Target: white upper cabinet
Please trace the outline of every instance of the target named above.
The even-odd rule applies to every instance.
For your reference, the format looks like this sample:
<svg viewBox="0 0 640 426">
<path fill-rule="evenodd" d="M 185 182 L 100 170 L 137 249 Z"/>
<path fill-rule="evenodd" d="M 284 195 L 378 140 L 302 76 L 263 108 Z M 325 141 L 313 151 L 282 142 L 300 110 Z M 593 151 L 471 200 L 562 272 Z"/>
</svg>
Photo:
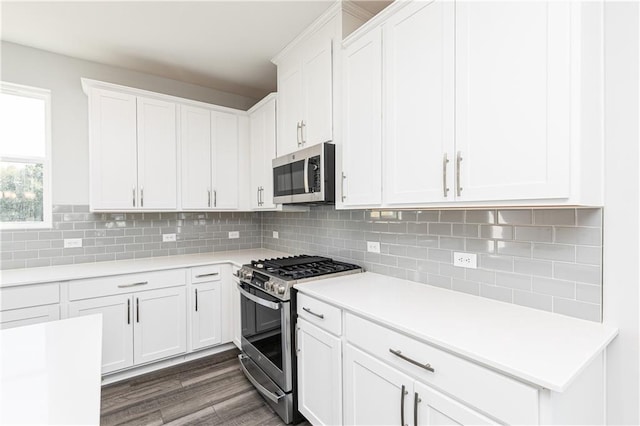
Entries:
<svg viewBox="0 0 640 426">
<path fill-rule="evenodd" d="M 89 94 L 90 170 L 90 200 L 91 208 L 95 210 L 132 209 L 137 207 L 137 141 L 136 96 L 94 88 Z"/>
<path fill-rule="evenodd" d="M 342 56 L 345 66 L 342 162 L 344 201 L 339 207 L 425 207 L 508 205 L 600 205 L 602 201 L 602 113 L 602 38 L 601 9 L 580 3 L 545 1 L 451 2 L 435 0 L 427 2 L 395 2 L 346 40 Z M 362 82 L 354 71 L 360 48 L 376 49 L 371 44 L 381 30 L 382 75 L 375 77 L 376 60 L 370 52 L 370 66 L 361 72 Z M 363 147 L 370 140 L 370 149 L 376 149 L 375 120 L 378 106 L 382 107 L 381 167 Z M 382 175 L 381 202 L 373 186 Z M 377 86 L 369 79 L 380 78 L 382 95 L 376 98 Z"/>
<path fill-rule="evenodd" d="M 273 209 L 277 206 L 273 202 L 273 184 L 272 161 L 276 156 L 276 94 L 271 94 L 249 111 L 249 123 L 251 162 L 251 187 L 252 191 L 251 208 L 255 210 L 266 209 Z"/>
<path fill-rule="evenodd" d="M 343 156 L 342 173 L 338 178 L 343 182 L 337 182 L 342 194 L 338 193 L 338 202 L 345 206 L 358 206 L 379 205 L 381 201 L 381 175 L 374 172 L 382 170 L 382 124 L 381 120 L 382 114 L 382 69 L 381 32 L 380 28 L 375 28 L 345 48 L 343 56 L 343 108 L 346 119 L 343 123 Z"/>
<path fill-rule="evenodd" d="M 211 112 L 207 109 L 188 106 L 180 106 L 180 113 L 181 176 L 181 203 L 183 209 L 203 209 L 211 207 L 211 185 L 212 181 L 211 172 Z"/>
<path fill-rule="evenodd" d="M 239 175 L 240 149 L 247 147 L 247 112 L 82 78 L 83 88 L 89 97 L 90 159 L 90 173 L 91 183 L 90 206 L 93 211 L 116 211 L 237 210 L 240 206 L 240 191 L 244 181 Z"/>
<path fill-rule="evenodd" d="M 211 207 L 218 209 L 238 209 L 239 185 L 239 150 L 238 117 L 234 114 L 216 111 L 211 113 L 212 156 L 212 196 Z"/>
<path fill-rule="evenodd" d="M 453 198 L 446 196 L 443 181 L 445 155 L 452 150 L 454 139 L 453 131 L 454 55 L 453 41 L 454 27 L 454 2 L 413 2 L 390 18 L 383 27 L 385 107 L 384 180 L 384 204 L 402 204 L 423 201 L 440 201 Z"/>
<path fill-rule="evenodd" d="M 177 159 L 176 108 L 175 103 L 152 99 L 137 97 L 138 145 L 138 177 L 139 205 L 140 209 L 165 210 L 177 209 Z"/>
<path fill-rule="evenodd" d="M 461 189 L 457 199 L 471 201 L 484 200 L 554 198 L 568 198 L 570 194 L 571 116 L 571 4 L 567 2 L 456 2 L 456 149 L 462 157 L 459 166 L 460 179 L 455 190 Z"/>
<path fill-rule="evenodd" d="M 176 111 L 173 103 L 94 88 L 90 93 L 90 119 L 91 209 L 96 210 L 130 210 L 134 209 L 155 210 L 171 210 L 177 208 L 177 162 Z"/>
<path fill-rule="evenodd" d="M 333 42 L 341 39 L 341 25 L 340 4 L 336 4 L 308 28 L 276 57 L 272 60 L 278 67 L 277 156 L 281 156 L 311 145 L 334 140 L 334 69 Z"/>
</svg>

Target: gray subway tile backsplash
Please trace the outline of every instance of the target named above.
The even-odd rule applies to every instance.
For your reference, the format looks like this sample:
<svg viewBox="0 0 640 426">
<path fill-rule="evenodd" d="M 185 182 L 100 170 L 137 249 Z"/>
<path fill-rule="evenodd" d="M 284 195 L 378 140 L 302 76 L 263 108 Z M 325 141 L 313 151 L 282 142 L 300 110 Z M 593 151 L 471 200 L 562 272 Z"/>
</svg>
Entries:
<svg viewBox="0 0 640 426">
<path fill-rule="evenodd" d="M 544 209 L 410 210 L 387 211 L 367 210 L 351 211 L 349 217 L 342 219 L 339 212 L 328 206 L 316 206 L 307 213 L 264 212 L 262 217 L 263 247 L 288 252 L 306 252 L 331 256 L 344 261 L 358 263 L 368 270 L 503 301 L 578 317 L 599 321 L 601 305 L 596 296 L 601 285 L 601 209 Z M 313 236 L 318 228 L 327 229 L 345 241 L 346 251 L 331 245 L 318 245 L 306 240 L 305 236 Z M 453 251 L 464 251 L 478 254 L 478 269 L 466 269 L 453 266 Z M 371 256 L 366 251 L 366 241 L 381 241 L 381 256 Z M 273 230 L 280 233 L 280 239 L 270 238 Z M 336 218 L 323 223 L 321 217 Z M 390 257 L 397 257 L 397 263 L 393 266 Z M 562 243 L 553 239 L 559 235 Z M 352 230 L 358 230 L 359 234 L 351 234 Z M 556 309 L 556 300 L 561 300 Z"/>
<path fill-rule="evenodd" d="M 312 207 L 306 212 L 220 213 L 90 213 L 88 206 L 55 205 L 53 214 L 54 222 L 51 230 L 20 230 L 0 232 L 0 260 L 2 269 L 8 269 L 208 252 L 261 247 L 293 253 L 319 254 L 362 265 L 370 271 L 503 301 L 596 321 L 601 319 L 602 209 L 547 209 L 407 210 L 388 211 L 366 210 L 339 211 L 329 206 Z M 453 251 L 464 251 L 478 254 L 478 269 L 466 269 L 453 266 Z M 63 238 L 83 238 L 83 248 L 63 249 Z M 381 242 L 381 254 L 366 253 L 366 241 Z M 161 236 L 167 233 L 175 233 L 178 241 L 164 243 Z M 240 239 L 228 239 L 228 231 L 240 231 Z M 272 231 L 279 231 L 279 239 L 272 238 Z"/>
</svg>

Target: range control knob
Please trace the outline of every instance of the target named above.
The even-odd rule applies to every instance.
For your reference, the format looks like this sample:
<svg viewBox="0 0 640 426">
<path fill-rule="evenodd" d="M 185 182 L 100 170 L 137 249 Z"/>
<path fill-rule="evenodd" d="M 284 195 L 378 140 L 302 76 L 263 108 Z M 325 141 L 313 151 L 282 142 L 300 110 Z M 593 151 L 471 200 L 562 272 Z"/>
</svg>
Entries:
<svg viewBox="0 0 640 426">
<path fill-rule="evenodd" d="M 286 289 L 285 285 L 279 285 L 277 288 L 277 293 L 281 295 L 284 295 Z"/>
<path fill-rule="evenodd" d="M 264 285 L 265 290 L 272 291 L 274 286 L 272 281 L 266 281 Z"/>
</svg>

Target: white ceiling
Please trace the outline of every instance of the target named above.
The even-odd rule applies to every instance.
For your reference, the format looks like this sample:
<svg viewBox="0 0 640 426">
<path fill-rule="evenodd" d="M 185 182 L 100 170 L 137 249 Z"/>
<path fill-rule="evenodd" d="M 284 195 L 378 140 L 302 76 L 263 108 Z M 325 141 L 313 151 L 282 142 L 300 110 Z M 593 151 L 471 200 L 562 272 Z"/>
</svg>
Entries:
<svg viewBox="0 0 640 426">
<path fill-rule="evenodd" d="M 227 0 L 223 1 L 158 1 L 124 2 L 109 1 L 97 2 L 19 2 L 1 1 L 1 36 L 3 40 L 71 56 L 192 83 L 258 99 L 276 89 L 276 68 L 269 60 L 274 56 L 331 5 L 331 0 L 302 1 L 298 0 L 258 1 Z M 375 12 L 389 2 L 364 2 L 364 6 Z"/>
</svg>

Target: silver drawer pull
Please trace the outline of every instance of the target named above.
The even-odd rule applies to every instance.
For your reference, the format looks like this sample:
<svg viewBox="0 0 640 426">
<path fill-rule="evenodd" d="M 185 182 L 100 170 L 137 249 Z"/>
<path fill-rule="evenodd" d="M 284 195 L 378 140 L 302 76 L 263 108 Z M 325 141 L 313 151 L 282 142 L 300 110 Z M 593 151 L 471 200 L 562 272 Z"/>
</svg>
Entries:
<svg viewBox="0 0 640 426">
<path fill-rule="evenodd" d="M 390 348 L 389 347 L 389 352 L 410 363 L 422 368 L 431 372 L 435 372 L 435 369 L 431 367 L 430 363 L 424 364 L 423 364 L 408 357 L 402 354 L 400 350 L 394 350 Z"/>
<path fill-rule="evenodd" d="M 303 307 L 303 309 L 304 311 L 321 319 L 324 319 L 324 315 L 322 314 L 318 314 L 314 312 L 309 308 Z"/>
<path fill-rule="evenodd" d="M 144 281 L 142 282 L 138 282 L 130 284 L 126 284 L 118 285 L 118 288 L 125 288 L 139 286 L 148 284 L 148 281 Z"/>
<path fill-rule="evenodd" d="M 213 273 L 202 274 L 196 275 L 196 278 L 200 278 L 212 276 L 216 276 L 220 274 L 217 272 L 215 272 Z"/>
</svg>

